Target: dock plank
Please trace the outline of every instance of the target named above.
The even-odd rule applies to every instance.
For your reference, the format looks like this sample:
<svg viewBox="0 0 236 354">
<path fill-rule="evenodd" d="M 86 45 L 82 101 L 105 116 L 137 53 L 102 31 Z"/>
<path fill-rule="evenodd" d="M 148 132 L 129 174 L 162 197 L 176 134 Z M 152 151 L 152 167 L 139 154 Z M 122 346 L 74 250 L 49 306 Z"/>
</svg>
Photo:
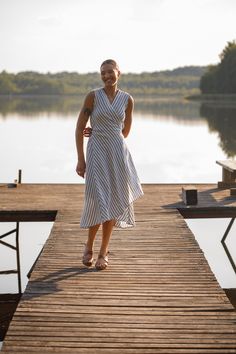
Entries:
<svg viewBox="0 0 236 354">
<path fill-rule="evenodd" d="M 109 268 L 102 272 L 86 268 L 80 263 L 87 232 L 79 228 L 79 219 L 82 209 L 84 185 L 65 185 L 23 184 L 14 189 L 1 188 L 0 221 L 16 217 L 21 221 L 54 218 L 54 224 L 43 251 L 33 271 L 29 282 L 16 311 L 4 342 L 2 353 L 79 353 L 88 354 L 169 353 L 236 353 L 236 312 L 218 283 L 195 239 L 181 215 L 208 217 L 219 215 L 236 215 L 236 199 L 231 197 L 228 190 L 219 189 L 214 185 L 196 185 L 198 192 L 198 206 L 186 206 L 181 199 L 181 192 L 183 185 L 144 185 L 145 196 L 135 203 L 137 227 L 127 230 L 115 230 L 110 245 Z M 94 247 L 98 253 L 100 233 Z"/>
</svg>

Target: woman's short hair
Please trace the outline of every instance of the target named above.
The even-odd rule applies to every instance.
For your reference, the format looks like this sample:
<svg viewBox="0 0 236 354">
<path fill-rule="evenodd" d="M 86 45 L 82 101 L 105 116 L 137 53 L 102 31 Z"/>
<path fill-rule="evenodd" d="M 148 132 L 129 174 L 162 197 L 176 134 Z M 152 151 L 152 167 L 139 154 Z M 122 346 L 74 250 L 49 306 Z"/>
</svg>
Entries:
<svg viewBox="0 0 236 354">
<path fill-rule="evenodd" d="M 100 69 L 103 65 L 108 64 L 110 64 L 114 66 L 118 71 L 119 69 L 119 67 L 116 61 L 112 59 L 108 59 L 104 61 L 103 61 L 100 67 Z"/>
</svg>

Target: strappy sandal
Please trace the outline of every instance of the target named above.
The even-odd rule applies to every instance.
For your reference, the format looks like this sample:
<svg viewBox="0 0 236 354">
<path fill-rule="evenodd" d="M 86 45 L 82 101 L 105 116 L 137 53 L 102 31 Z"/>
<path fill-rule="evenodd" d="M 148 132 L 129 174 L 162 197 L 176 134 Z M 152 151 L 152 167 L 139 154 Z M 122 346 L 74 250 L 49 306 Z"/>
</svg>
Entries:
<svg viewBox="0 0 236 354">
<path fill-rule="evenodd" d="M 98 270 L 105 270 L 107 268 L 108 264 L 108 256 L 99 255 L 95 265 L 95 268 Z"/>
<path fill-rule="evenodd" d="M 85 249 L 82 260 L 83 264 L 88 267 L 92 266 L 93 260 L 93 251 L 90 251 L 85 248 Z"/>
</svg>

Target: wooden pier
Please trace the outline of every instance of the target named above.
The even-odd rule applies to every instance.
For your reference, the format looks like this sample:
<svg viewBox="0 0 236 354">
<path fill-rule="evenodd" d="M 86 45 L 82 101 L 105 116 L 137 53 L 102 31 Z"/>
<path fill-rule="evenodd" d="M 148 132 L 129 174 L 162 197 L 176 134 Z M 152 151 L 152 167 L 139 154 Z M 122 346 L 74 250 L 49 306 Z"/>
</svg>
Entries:
<svg viewBox="0 0 236 354">
<path fill-rule="evenodd" d="M 79 220 L 82 208 L 84 185 L 57 185 L 23 184 L 12 190 L 2 186 L 0 190 L 0 221 L 44 221 L 55 220 L 54 225 L 9 327 L 2 350 L 3 353 L 65 353 L 97 354 L 200 353 L 236 353 L 236 312 L 224 292 L 220 287 L 194 237 L 186 224 L 182 215 L 186 217 L 236 217 L 236 198 L 231 196 L 229 190 L 219 190 L 216 185 L 197 185 L 199 203 L 195 206 L 185 206 L 181 200 L 181 190 L 183 185 L 174 185 L 160 184 L 143 186 L 145 195 L 135 203 L 136 228 L 114 231 L 110 247 L 109 266 L 105 271 L 98 272 L 93 268 L 87 269 L 82 265 L 81 260 L 87 231 L 79 229 Z M 99 239 L 95 248 L 97 253 L 99 245 Z"/>
</svg>

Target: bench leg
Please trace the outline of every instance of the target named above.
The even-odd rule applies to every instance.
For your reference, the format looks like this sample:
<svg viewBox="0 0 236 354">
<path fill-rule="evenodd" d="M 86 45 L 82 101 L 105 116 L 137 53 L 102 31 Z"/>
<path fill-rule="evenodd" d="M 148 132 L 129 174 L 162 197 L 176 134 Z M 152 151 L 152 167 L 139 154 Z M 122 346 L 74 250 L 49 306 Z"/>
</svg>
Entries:
<svg viewBox="0 0 236 354">
<path fill-rule="evenodd" d="M 222 170 L 222 182 L 229 183 L 233 183 L 235 182 L 235 178 L 234 173 L 231 172 L 227 170 L 223 167 Z"/>
</svg>

